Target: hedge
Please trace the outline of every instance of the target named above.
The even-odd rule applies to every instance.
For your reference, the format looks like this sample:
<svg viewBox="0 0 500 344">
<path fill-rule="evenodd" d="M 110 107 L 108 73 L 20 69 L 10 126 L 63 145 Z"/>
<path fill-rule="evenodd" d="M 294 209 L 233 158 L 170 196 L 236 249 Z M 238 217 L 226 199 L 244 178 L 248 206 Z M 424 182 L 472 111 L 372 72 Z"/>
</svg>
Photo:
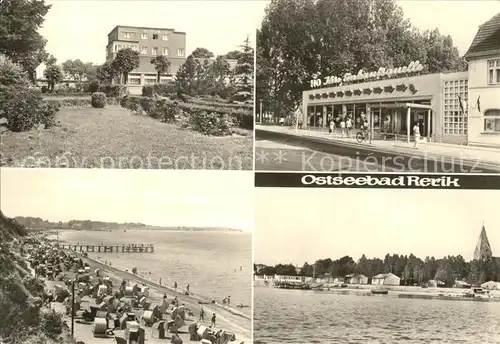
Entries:
<svg viewBox="0 0 500 344">
<path fill-rule="evenodd" d="M 204 105 L 192 103 L 177 102 L 166 99 L 161 99 L 162 105 L 164 108 L 168 104 L 176 109 L 186 112 L 191 116 L 197 116 L 204 112 L 209 114 L 214 113 L 221 116 L 226 115 L 230 118 L 232 123 L 237 126 L 244 129 L 253 130 L 254 119 L 253 115 L 253 111 L 238 109 L 234 109 L 226 107 L 221 107 Z M 153 116 L 151 116 L 150 111 L 146 110 L 146 108 L 152 109 L 157 101 L 150 98 L 126 96 L 120 102 L 121 106 L 134 111 L 140 106 L 152 117 L 159 118 L 163 117 L 156 112 L 152 112 Z"/>
<path fill-rule="evenodd" d="M 54 99 L 46 100 L 47 103 L 53 104 L 57 104 L 61 107 L 90 107 L 92 106 L 91 99 L 89 98 L 70 98 L 68 99 Z M 119 105 L 119 101 L 115 98 L 107 98 L 107 101 L 106 99 L 108 105 Z"/>
<path fill-rule="evenodd" d="M 245 110 L 249 111 L 253 111 L 254 106 L 249 104 L 237 104 L 226 102 L 222 102 L 214 100 L 203 99 L 191 97 L 188 97 L 188 102 L 190 103 L 209 106 L 222 107 L 232 108 Z"/>
</svg>

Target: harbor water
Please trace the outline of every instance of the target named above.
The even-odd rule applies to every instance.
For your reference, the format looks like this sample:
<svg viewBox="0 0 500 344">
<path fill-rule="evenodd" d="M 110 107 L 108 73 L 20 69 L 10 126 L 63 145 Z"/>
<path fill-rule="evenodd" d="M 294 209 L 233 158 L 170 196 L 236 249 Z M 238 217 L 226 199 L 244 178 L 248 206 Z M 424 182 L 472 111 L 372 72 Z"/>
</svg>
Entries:
<svg viewBox="0 0 500 344">
<path fill-rule="evenodd" d="M 162 278 L 162 285 L 172 287 L 175 281 L 178 285 L 178 291 L 184 291 L 189 283 L 190 290 L 193 294 L 222 302 L 225 297 L 231 296 L 231 305 L 243 304 L 247 306 L 251 305 L 252 267 L 252 245 L 251 234 L 235 232 L 142 230 L 112 231 L 59 231 L 59 240 L 71 243 L 90 244 L 155 244 L 155 253 L 88 253 L 89 257 L 105 261 L 115 267 L 130 271 L 136 266 L 139 275 L 158 283 Z M 242 312 L 251 314 L 250 307 L 242 308 Z"/>
<path fill-rule="evenodd" d="M 496 344 L 500 343 L 500 302 L 484 302 L 402 298 L 388 295 L 362 295 L 279 289 L 268 287 L 254 287 L 254 344 L 303 343 L 361 343 L 380 344 L 413 343 L 431 343 Z"/>
</svg>

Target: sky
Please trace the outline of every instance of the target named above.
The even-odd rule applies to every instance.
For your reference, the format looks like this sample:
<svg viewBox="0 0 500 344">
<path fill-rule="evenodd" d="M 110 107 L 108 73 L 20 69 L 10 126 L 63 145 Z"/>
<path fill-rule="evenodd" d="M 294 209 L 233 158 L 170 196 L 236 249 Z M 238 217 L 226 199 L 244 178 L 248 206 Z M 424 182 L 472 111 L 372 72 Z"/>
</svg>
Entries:
<svg viewBox="0 0 500 344">
<path fill-rule="evenodd" d="M 117 25 L 122 25 L 171 28 L 186 33 L 187 46 L 186 51 L 189 55 L 196 47 L 205 47 L 217 55 L 223 54 L 237 49 L 249 35 L 251 43 L 255 44 L 255 31 L 260 21 L 259 12 L 253 9 L 263 1 L 191 1 L 158 0 L 154 1 L 84 0 L 47 0 L 46 3 L 52 5 L 46 17 L 40 32 L 48 41 L 45 49 L 57 58 L 60 63 L 68 59 L 78 59 L 96 64 L 103 64 L 106 57 L 105 48 L 107 44 L 107 35 Z"/>
<path fill-rule="evenodd" d="M 467 260 L 471 260 L 483 224 L 483 220 L 494 256 L 500 257 L 500 218 L 498 214 L 498 204 L 500 204 L 500 190 L 481 191 L 467 190 L 435 190 L 341 189 L 310 189 L 258 188 L 255 193 L 256 213 L 254 235 L 254 262 L 270 265 L 286 263 L 302 266 L 304 262 L 313 263 L 318 259 L 330 258 L 335 260 L 348 254 L 357 261 L 363 253 L 369 258 L 383 258 L 387 253 L 408 255 L 411 253 L 423 259 L 428 256 L 439 258 L 449 255 L 461 255 Z"/>
<path fill-rule="evenodd" d="M 118 222 L 140 222 L 148 225 L 212 227 L 220 227 L 252 231 L 254 218 L 253 209 L 253 173 L 236 171 L 175 171 L 90 169 L 13 169 L 1 168 L 0 207 L 6 216 L 29 216 L 38 217 L 52 221 L 87 220 Z"/>
<path fill-rule="evenodd" d="M 442 34 L 451 35 L 454 43 L 462 56 L 466 52 L 476 33 L 479 26 L 500 12 L 500 0 L 475 0 L 471 1 L 463 0 L 447 0 L 443 1 L 433 0 L 396 0 L 396 2 L 403 10 L 405 17 L 408 18 L 413 25 L 421 30 L 425 30 L 438 28 Z M 260 1 L 259 11 L 259 18 L 263 18 L 265 14 L 265 8 L 269 1 Z"/>
</svg>

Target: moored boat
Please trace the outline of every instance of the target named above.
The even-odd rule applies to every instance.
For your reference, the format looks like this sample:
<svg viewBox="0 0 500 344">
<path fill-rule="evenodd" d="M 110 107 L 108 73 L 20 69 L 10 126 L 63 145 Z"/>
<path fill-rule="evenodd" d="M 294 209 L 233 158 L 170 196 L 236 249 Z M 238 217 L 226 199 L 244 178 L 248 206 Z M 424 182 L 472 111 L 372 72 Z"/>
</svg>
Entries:
<svg viewBox="0 0 500 344">
<path fill-rule="evenodd" d="M 374 294 L 380 295 L 384 295 L 388 294 L 389 290 L 388 290 L 384 288 L 378 288 L 374 289 L 371 289 L 371 293 Z"/>
</svg>

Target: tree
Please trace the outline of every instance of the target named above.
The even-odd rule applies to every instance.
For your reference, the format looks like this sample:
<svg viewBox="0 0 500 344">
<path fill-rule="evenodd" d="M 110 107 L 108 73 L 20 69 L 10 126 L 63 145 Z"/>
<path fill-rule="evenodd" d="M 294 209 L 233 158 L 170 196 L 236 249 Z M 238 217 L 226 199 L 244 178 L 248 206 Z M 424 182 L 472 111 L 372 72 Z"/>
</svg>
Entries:
<svg viewBox="0 0 500 344">
<path fill-rule="evenodd" d="M 63 80 L 63 73 L 61 69 L 58 65 L 48 65 L 44 72 L 44 75 L 47 81 L 49 87 L 49 91 L 52 92 L 54 91 L 54 87 L 55 85 Z"/>
<path fill-rule="evenodd" d="M 17 57 L 18 62 L 23 68 L 26 71 L 31 82 L 35 83 L 36 79 L 36 69 L 41 63 L 46 61 L 49 55 L 44 49 L 39 49 L 34 51 L 28 52 L 21 54 Z"/>
<path fill-rule="evenodd" d="M 212 52 L 207 49 L 202 47 L 199 47 L 195 49 L 191 54 L 194 58 L 213 58 L 214 56 L 214 54 Z"/>
<path fill-rule="evenodd" d="M 113 62 L 113 68 L 123 75 L 124 84 L 128 84 L 128 74 L 139 66 L 139 53 L 129 48 L 119 50 Z"/>
<path fill-rule="evenodd" d="M 65 61 L 62 65 L 63 71 L 75 81 L 78 81 L 79 87 L 81 87 L 82 80 L 87 77 L 88 77 L 90 72 L 90 68 L 92 67 L 92 63 L 85 63 L 78 59 L 74 60 L 69 60 Z"/>
<path fill-rule="evenodd" d="M 39 33 L 38 31 L 44 21 L 45 16 L 51 7 L 50 5 L 45 5 L 45 1 L 41 0 L 4 0 L 0 2 L 0 53 L 4 54 L 14 62 L 18 62 L 22 59 L 28 59 L 31 53 L 43 51 L 46 41 Z"/>
<path fill-rule="evenodd" d="M 241 47 L 242 49 L 242 53 L 238 61 L 234 71 L 236 81 L 235 83 L 236 93 L 234 96 L 234 100 L 249 101 L 253 100 L 254 74 L 254 49 L 250 45 L 249 37 L 247 37 Z"/>
<path fill-rule="evenodd" d="M 176 75 L 176 83 L 179 89 L 183 92 L 187 94 L 192 94 L 195 89 L 195 83 L 196 83 L 199 70 L 199 63 L 191 54 L 179 69 Z"/>
<path fill-rule="evenodd" d="M 115 63 L 114 65 L 112 61 L 106 61 L 105 63 L 97 68 L 97 73 L 96 77 L 99 82 L 105 84 L 110 84 L 112 83 L 112 79 L 120 74 L 120 73 L 115 67 Z"/>
<path fill-rule="evenodd" d="M 230 74 L 230 68 L 229 64 L 224 56 L 218 56 L 214 62 L 211 67 L 212 75 L 214 79 L 216 86 L 217 91 L 222 91 L 225 87 L 226 81 Z"/>
<path fill-rule="evenodd" d="M 228 54 L 223 55 L 226 59 L 230 59 L 237 60 L 239 59 L 242 53 L 240 50 L 234 50 L 227 53 Z"/>
<path fill-rule="evenodd" d="M 376 70 L 380 67 L 398 67 L 416 60 L 428 65 L 428 71 L 443 71 L 462 70 L 463 62 L 458 59 L 458 53 L 450 38 L 444 37 L 435 32 L 424 36 L 405 19 L 402 11 L 393 0 L 359 0 L 354 7 L 349 0 L 273 0 L 266 9 L 266 13 L 260 29 L 257 33 L 257 97 L 277 116 L 286 116 L 294 112 L 301 105 L 303 91 L 310 88 L 309 81 L 315 77 L 342 76 L 346 73 L 357 73 L 359 69 Z"/>
<path fill-rule="evenodd" d="M 151 62 L 155 67 L 156 72 L 157 70 L 157 82 L 160 83 L 161 77 L 162 74 L 166 74 L 170 68 L 171 64 L 167 57 L 163 55 L 159 55 L 152 59 L 151 58 Z"/>
</svg>

